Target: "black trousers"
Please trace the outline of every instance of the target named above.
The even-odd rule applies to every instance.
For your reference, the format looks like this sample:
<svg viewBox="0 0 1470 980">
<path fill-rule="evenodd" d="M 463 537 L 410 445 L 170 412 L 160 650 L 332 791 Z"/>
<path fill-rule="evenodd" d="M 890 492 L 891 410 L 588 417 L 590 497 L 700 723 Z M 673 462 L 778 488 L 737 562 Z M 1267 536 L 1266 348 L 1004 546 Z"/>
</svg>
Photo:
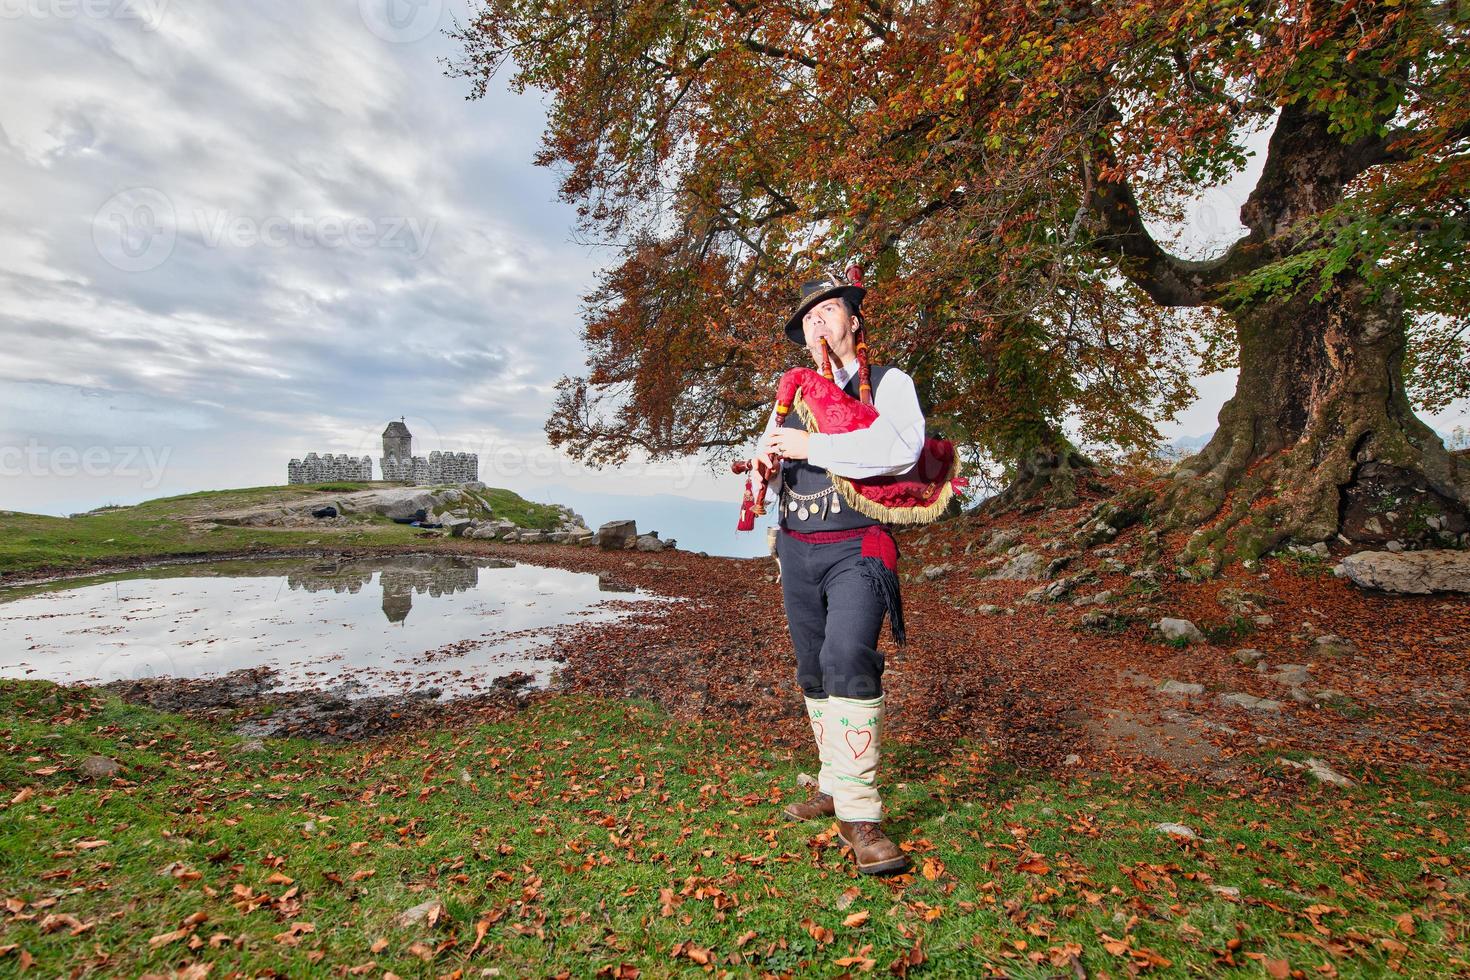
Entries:
<svg viewBox="0 0 1470 980">
<path fill-rule="evenodd" d="M 876 648 L 886 609 L 858 564 L 862 545 L 861 537 L 820 544 L 803 542 L 782 531 L 777 538 L 777 555 L 780 560 L 784 605 L 797 662 L 797 680 L 807 696 L 818 699 L 830 696 L 870 699 L 880 696 L 884 657 Z"/>
</svg>

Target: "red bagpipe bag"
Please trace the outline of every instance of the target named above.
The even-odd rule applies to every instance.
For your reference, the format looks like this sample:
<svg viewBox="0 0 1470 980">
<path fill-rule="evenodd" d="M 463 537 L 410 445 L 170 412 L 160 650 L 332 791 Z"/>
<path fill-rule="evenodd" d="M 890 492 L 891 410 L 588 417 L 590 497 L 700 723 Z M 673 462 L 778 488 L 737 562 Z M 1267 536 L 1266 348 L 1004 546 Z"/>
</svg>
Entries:
<svg viewBox="0 0 1470 980">
<path fill-rule="evenodd" d="M 855 480 L 828 473 L 843 502 L 862 514 L 888 524 L 924 524 L 940 518 L 963 480 L 958 477 L 959 465 L 954 445 L 946 440 L 927 438 L 915 467 L 900 475 Z M 776 409 L 778 427 L 793 409 L 811 432 L 827 434 L 845 433 L 869 428 L 878 417 L 876 409 L 851 396 L 832 381 L 810 368 L 794 368 L 784 373 L 777 388 Z"/>
</svg>

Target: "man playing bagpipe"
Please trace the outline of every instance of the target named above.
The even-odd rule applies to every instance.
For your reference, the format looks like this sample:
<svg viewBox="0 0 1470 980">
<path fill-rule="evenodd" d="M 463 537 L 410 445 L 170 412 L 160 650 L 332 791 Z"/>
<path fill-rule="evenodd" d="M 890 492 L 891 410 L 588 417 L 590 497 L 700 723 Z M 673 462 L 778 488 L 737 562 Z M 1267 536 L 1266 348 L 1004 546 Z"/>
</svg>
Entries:
<svg viewBox="0 0 1470 980">
<path fill-rule="evenodd" d="M 805 368 L 787 372 L 755 459 L 736 468 L 767 479 L 755 499 L 748 484 L 741 529 L 749 529 L 768 489 L 778 492 L 780 532 L 775 536 L 785 610 L 796 656 L 797 674 L 821 760 L 817 791 L 807 800 L 786 806 L 785 815 L 796 820 L 837 819 L 840 840 L 851 849 L 860 873 L 896 873 L 909 867 L 908 857 L 883 831 L 878 775 L 884 711 L 884 656 L 876 647 L 886 614 L 898 643 L 904 640 L 896 545 L 885 524 L 933 521 L 949 501 L 956 468 L 951 444 L 925 438 L 925 422 L 912 379 L 897 367 L 869 366 L 860 306 L 865 290 L 859 282 L 830 277 L 803 284 L 799 304 L 784 328 L 789 340 L 807 349 L 821 374 Z"/>
</svg>

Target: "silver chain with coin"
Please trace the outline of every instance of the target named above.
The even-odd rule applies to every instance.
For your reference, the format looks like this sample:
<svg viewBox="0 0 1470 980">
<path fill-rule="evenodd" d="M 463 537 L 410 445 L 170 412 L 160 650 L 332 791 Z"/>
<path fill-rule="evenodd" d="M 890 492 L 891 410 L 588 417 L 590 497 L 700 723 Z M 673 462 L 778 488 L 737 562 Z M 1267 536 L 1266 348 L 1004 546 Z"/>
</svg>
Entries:
<svg viewBox="0 0 1470 980">
<path fill-rule="evenodd" d="M 794 514 L 802 520 L 807 520 L 817 516 L 820 508 L 820 518 L 825 520 L 829 514 L 839 514 L 842 510 L 841 496 L 836 493 L 836 486 L 829 486 L 823 490 L 809 494 L 803 494 L 787 489 L 783 490 L 787 498 L 786 508 L 788 513 Z"/>
</svg>

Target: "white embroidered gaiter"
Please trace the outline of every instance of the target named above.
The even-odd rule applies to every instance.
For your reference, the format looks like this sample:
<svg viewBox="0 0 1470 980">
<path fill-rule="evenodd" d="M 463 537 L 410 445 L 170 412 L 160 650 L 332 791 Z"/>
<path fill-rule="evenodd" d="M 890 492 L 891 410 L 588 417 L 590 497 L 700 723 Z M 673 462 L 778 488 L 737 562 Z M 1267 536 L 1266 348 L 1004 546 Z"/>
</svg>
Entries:
<svg viewBox="0 0 1470 980">
<path fill-rule="evenodd" d="M 831 760 L 831 750 L 825 736 L 829 699 L 816 699 L 806 696 L 805 703 L 819 755 L 820 765 L 818 776 L 818 790 L 829 795 L 835 795 L 834 785 L 835 781 Z"/>
<path fill-rule="evenodd" d="M 832 794 L 837 819 L 844 821 L 877 821 L 881 819 L 882 807 L 876 782 L 879 759 L 884 696 L 871 699 L 857 699 L 829 696 L 822 720 L 834 777 Z"/>
</svg>

